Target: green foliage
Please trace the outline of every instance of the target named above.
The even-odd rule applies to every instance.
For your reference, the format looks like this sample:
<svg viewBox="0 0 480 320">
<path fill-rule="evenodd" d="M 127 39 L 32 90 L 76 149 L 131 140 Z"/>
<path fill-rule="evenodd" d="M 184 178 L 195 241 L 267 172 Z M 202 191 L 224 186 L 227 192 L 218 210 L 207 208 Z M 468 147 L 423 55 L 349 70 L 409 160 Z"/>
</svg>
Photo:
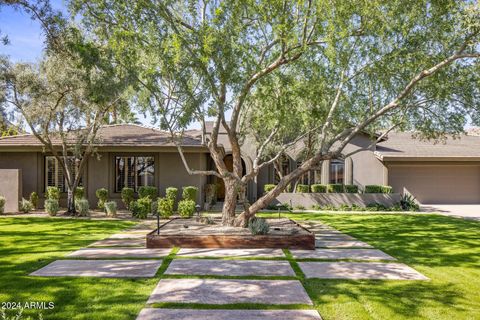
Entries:
<svg viewBox="0 0 480 320">
<path fill-rule="evenodd" d="M 89 216 L 89 203 L 87 199 L 79 199 L 75 201 L 75 207 L 77 211 L 79 216 Z"/>
<path fill-rule="evenodd" d="M 30 212 L 33 208 L 33 207 L 32 203 L 24 198 L 22 198 L 22 199 L 19 203 L 19 211 L 26 213 Z"/>
<path fill-rule="evenodd" d="M 277 186 L 274 184 L 265 184 L 264 187 L 264 192 L 267 193 L 274 189 Z"/>
<path fill-rule="evenodd" d="M 141 186 L 138 190 L 138 192 L 139 198 L 143 198 L 148 197 L 153 200 L 154 199 L 156 198 L 158 194 L 158 190 L 156 187 L 152 186 Z"/>
<path fill-rule="evenodd" d="M 127 209 L 130 209 L 130 205 L 134 200 L 134 191 L 132 188 L 124 187 L 121 192 L 121 197 L 122 201 Z"/>
<path fill-rule="evenodd" d="M 158 214 L 163 218 L 170 218 L 171 215 L 173 215 L 174 205 L 173 199 L 166 197 L 162 198 L 158 198 L 158 206 L 157 211 L 158 209 Z"/>
<path fill-rule="evenodd" d="M 406 193 L 402 195 L 399 205 L 403 211 L 418 211 L 420 210 L 420 206 L 418 204 L 416 200 L 412 195 Z"/>
<path fill-rule="evenodd" d="M 45 197 L 46 195 L 46 199 L 57 200 L 57 202 L 60 198 L 60 189 L 57 187 L 49 186 L 48 188 L 47 186 Z"/>
<path fill-rule="evenodd" d="M 327 184 L 327 192 L 330 193 L 343 193 L 344 191 L 344 185 L 342 184 Z"/>
<path fill-rule="evenodd" d="M 264 235 L 269 233 L 270 227 L 266 219 L 257 217 L 254 217 L 249 220 L 248 224 L 248 228 L 250 231 L 252 235 Z"/>
<path fill-rule="evenodd" d="M 5 197 L 0 195 L 0 214 L 3 214 L 4 212 L 4 208 L 6 203 L 6 199 Z"/>
<path fill-rule="evenodd" d="M 106 202 L 105 203 L 105 207 L 106 215 L 110 217 L 115 217 L 117 213 L 117 205 L 116 201 L 108 201 Z"/>
<path fill-rule="evenodd" d="M 296 193 L 308 193 L 309 191 L 309 186 L 307 185 L 302 184 L 298 184 L 296 187 Z"/>
<path fill-rule="evenodd" d="M 84 199 L 85 197 L 85 191 L 84 187 L 77 187 L 75 190 L 75 196 L 74 194 L 75 199 Z"/>
<path fill-rule="evenodd" d="M 178 192 L 178 189 L 174 187 L 169 187 L 167 188 L 166 189 L 166 198 L 170 199 L 174 201 L 176 200 Z"/>
<path fill-rule="evenodd" d="M 391 186 L 375 185 L 366 185 L 364 191 L 364 193 L 392 193 L 393 190 Z"/>
<path fill-rule="evenodd" d="M 306 207 L 302 205 L 298 205 L 294 207 L 294 209 L 299 210 L 306 210 Z"/>
<path fill-rule="evenodd" d="M 105 188 L 101 188 L 96 190 L 96 197 L 98 198 L 98 202 L 97 207 L 102 210 L 106 209 L 105 208 L 104 205 L 105 203 L 108 199 L 108 190 Z"/>
<path fill-rule="evenodd" d="M 357 185 L 344 185 L 344 192 L 347 193 L 358 193 L 359 188 L 358 187 Z"/>
<path fill-rule="evenodd" d="M 205 202 L 209 205 L 211 205 L 215 203 L 217 188 L 218 187 L 214 184 L 206 184 L 205 187 L 205 198 L 206 198 Z"/>
<path fill-rule="evenodd" d="M 148 215 L 151 211 L 151 204 L 152 200 L 150 198 L 146 197 L 145 198 L 141 198 L 137 200 L 130 203 L 130 210 L 132 214 L 132 217 L 140 219 L 146 219 Z"/>
<path fill-rule="evenodd" d="M 198 189 L 197 187 L 191 186 L 185 186 L 187 187 L 183 187 L 183 189 L 182 198 L 185 200 L 191 200 L 195 202 L 196 200 Z"/>
<path fill-rule="evenodd" d="M 327 189 L 326 185 L 320 184 L 312 184 L 311 187 L 311 192 L 314 193 L 326 193 Z"/>
<path fill-rule="evenodd" d="M 46 199 L 44 204 L 46 212 L 51 216 L 55 216 L 58 213 L 59 209 L 59 204 L 58 200 L 54 199 Z"/>
<path fill-rule="evenodd" d="M 178 211 L 179 215 L 183 218 L 187 218 L 192 217 L 195 212 L 196 207 L 195 209 L 196 204 L 195 201 L 188 199 L 183 199 L 185 200 L 181 200 L 178 204 Z"/>
<path fill-rule="evenodd" d="M 32 192 L 29 197 L 29 201 L 30 201 L 33 207 L 33 209 L 37 209 L 38 207 L 39 196 L 38 195 L 36 192 Z"/>
</svg>

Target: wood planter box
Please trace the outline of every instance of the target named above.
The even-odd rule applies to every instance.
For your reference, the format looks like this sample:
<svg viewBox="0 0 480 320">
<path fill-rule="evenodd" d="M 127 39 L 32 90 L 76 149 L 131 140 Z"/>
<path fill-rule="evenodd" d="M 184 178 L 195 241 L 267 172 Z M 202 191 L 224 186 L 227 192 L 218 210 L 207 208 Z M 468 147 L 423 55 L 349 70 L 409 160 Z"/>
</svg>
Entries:
<svg viewBox="0 0 480 320">
<path fill-rule="evenodd" d="M 276 226 L 275 219 L 268 220 L 271 226 L 270 234 L 264 235 L 251 235 L 248 229 L 240 228 L 233 228 L 226 230 L 216 225 L 205 225 L 204 229 L 202 226 L 191 219 L 174 219 L 162 225 L 158 235 L 156 230 L 148 234 L 146 240 L 146 244 L 147 248 L 169 248 L 173 247 L 194 248 L 236 248 L 240 249 L 249 248 L 281 248 L 302 249 L 315 250 L 315 235 L 295 222 L 289 219 L 284 219 L 278 220 L 280 226 Z M 176 228 L 179 233 L 174 233 Z M 221 230 L 215 230 L 216 227 Z"/>
</svg>

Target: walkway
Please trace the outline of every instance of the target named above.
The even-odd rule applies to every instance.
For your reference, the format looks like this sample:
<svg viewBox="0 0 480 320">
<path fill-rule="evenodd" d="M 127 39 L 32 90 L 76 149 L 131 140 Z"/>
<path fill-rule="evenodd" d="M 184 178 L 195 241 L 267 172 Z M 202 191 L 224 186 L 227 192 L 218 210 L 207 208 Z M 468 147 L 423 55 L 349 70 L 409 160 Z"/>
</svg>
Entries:
<svg viewBox="0 0 480 320">
<path fill-rule="evenodd" d="M 429 205 L 427 204 L 421 206 L 421 211 L 429 213 L 438 213 L 442 215 L 450 216 L 468 219 L 480 221 L 480 204 L 462 205 L 449 205 L 433 204 Z"/>
</svg>

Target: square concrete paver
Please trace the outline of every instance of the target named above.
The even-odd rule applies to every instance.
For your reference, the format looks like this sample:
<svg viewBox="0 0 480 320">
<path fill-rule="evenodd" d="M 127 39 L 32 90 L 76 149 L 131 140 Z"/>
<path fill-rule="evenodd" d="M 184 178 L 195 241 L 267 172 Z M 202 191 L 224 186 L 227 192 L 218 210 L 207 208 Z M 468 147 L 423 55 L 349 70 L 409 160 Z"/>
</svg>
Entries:
<svg viewBox="0 0 480 320">
<path fill-rule="evenodd" d="M 372 246 L 364 242 L 360 241 L 348 240 L 349 241 L 329 240 L 316 240 L 315 244 L 317 248 L 372 248 Z"/>
<path fill-rule="evenodd" d="M 117 233 L 119 234 L 114 234 L 107 238 L 108 239 L 141 239 L 146 240 L 146 234 L 140 233 Z"/>
<path fill-rule="evenodd" d="M 315 238 L 316 240 L 327 241 L 358 241 L 357 239 L 351 236 L 344 234 L 340 234 L 322 233 L 317 233 L 315 234 Z"/>
<path fill-rule="evenodd" d="M 86 276 L 90 277 L 123 278 L 154 277 L 162 262 L 161 260 L 57 260 L 29 275 L 36 276 L 56 277 L 65 276 Z"/>
<path fill-rule="evenodd" d="M 197 248 L 182 248 L 177 254 L 177 256 L 188 257 L 280 257 L 285 258 L 284 252 L 280 249 L 219 249 Z"/>
<path fill-rule="evenodd" d="M 374 279 L 397 280 L 427 280 L 429 279 L 412 268 L 404 264 L 399 263 L 361 262 L 297 262 L 307 278 L 338 279 Z"/>
<path fill-rule="evenodd" d="M 167 256 L 171 250 L 170 248 L 151 249 L 141 248 L 84 248 L 86 249 L 81 249 L 67 255 L 68 257 L 87 258 L 99 259 L 100 258 L 158 258 Z"/>
<path fill-rule="evenodd" d="M 237 276 L 296 276 L 288 261 L 258 260 L 224 260 L 202 259 L 178 259 L 171 262 L 165 274 L 196 275 L 214 275 Z"/>
<path fill-rule="evenodd" d="M 195 303 L 206 304 L 221 304 L 244 303 L 271 304 L 313 304 L 300 282 L 296 280 L 259 280 L 201 279 L 162 279 L 154 290 L 147 303 L 150 304 L 160 302 Z"/>
<path fill-rule="evenodd" d="M 226 320 L 224 319 L 232 320 L 294 320 L 322 320 L 317 311 L 313 310 L 220 310 L 184 309 L 172 309 L 144 308 L 137 317 L 137 320 Z"/>
<path fill-rule="evenodd" d="M 89 245 L 89 247 L 141 247 L 145 247 L 146 243 L 145 239 L 139 238 L 141 239 L 106 239 L 95 242 Z"/>
<path fill-rule="evenodd" d="M 386 253 L 376 249 L 316 249 L 314 250 L 290 250 L 293 256 L 298 259 L 326 259 L 343 260 L 347 259 L 362 260 L 397 260 Z"/>
</svg>

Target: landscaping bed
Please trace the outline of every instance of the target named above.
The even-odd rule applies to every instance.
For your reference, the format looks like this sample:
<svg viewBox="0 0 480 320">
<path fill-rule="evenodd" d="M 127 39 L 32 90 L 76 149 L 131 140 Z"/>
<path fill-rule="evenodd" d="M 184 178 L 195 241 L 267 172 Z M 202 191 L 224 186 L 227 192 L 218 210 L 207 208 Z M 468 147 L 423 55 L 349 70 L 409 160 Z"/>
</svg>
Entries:
<svg viewBox="0 0 480 320">
<path fill-rule="evenodd" d="M 213 224 L 206 224 L 199 222 L 195 219 L 173 219 L 159 227 L 158 235 L 156 230 L 147 235 L 146 243 L 148 248 L 167 248 L 177 246 L 187 248 L 281 248 L 304 249 L 314 250 L 315 246 L 315 237 L 313 233 L 289 219 L 268 219 L 267 221 L 270 226 L 270 230 L 268 234 L 262 235 L 252 235 L 248 228 L 228 227 L 222 226 L 220 219 L 213 219 Z"/>
</svg>

